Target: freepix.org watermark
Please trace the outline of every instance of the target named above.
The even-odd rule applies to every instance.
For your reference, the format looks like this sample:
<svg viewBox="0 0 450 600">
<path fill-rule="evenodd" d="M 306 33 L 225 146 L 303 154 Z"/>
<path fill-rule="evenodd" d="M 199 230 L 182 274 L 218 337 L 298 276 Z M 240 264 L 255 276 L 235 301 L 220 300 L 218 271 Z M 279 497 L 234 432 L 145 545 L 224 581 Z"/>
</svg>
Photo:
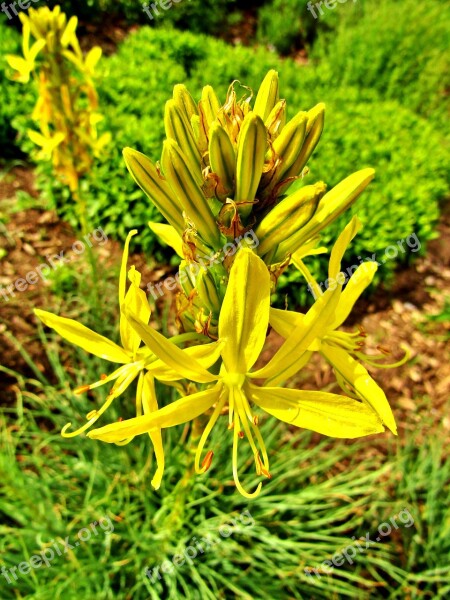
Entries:
<svg viewBox="0 0 450 600">
<path fill-rule="evenodd" d="M 157 17 L 161 15 L 160 9 L 166 11 L 173 7 L 174 5 L 186 0 L 158 0 L 157 2 L 149 3 L 143 3 L 142 8 L 143 12 L 148 16 L 150 20 L 154 20 L 155 15 Z M 189 2 L 192 0 L 188 0 Z"/>
<path fill-rule="evenodd" d="M 82 240 L 78 240 L 74 242 L 69 250 L 64 250 L 57 254 L 44 256 L 47 262 L 43 262 L 35 269 L 30 271 L 23 276 L 18 278 L 12 283 L 5 287 L 0 285 L 0 296 L 5 301 L 9 301 L 10 297 L 15 297 L 16 292 L 23 292 L 27 290 L 30 285 L 36 285 L 41 280 L 43 281 L 47 279 L 52 270 L 54 270 L 65 264 L 69 263 L 85 252 L 87 246 L 91 248 L 94 244 L 102 246 L 108 241 L 108 237 L 100 226 L 93 231 L 85 235 Z"/>
<path fill-rule="evenodd" d="M 310 0 L 307 5 L 307 10 L 310 12 L 314 19 L 317 19 L 319 15 L 322 16 L 325 14 L 322 6 L 329 10 L 334 10 L 338 4 L 345 4 L 348 0 L 321 0 L 313 4 Z M 357 0 L 353 0 L 353 4 L 357 2 Z"/>
<path fill-rule="evenodd" d="M 7 18 L 11 20 L 14 16 L 18 16 L 18 10 L 21 11 L 27 10 L 34 3 L 41 1 L 42 0 L 18 0 L 9 4 L 9 5 L 5 2 L 2 3 L 0 7 L 2 12 L 6 14 Z"/>
<path fill-rule="evenodd" d="M 11 567 L 1 566 L 1 574 L 6 580 L 8 584 L 12 584 L 18 580 L 18 573 L 21 575 L 28 575 L 32 569 L 38 569 L 44 566 L 49 568 L 53 560 L 58 556 L 63 556 L 83 544 L 90 540 L 92 535 L 96 536 L 102 532 L 106 535 L 111 534 L 114 530 L 113 523 L 109 517 L 104 516 L 98 521 L 93 521 L 90 525 L 79 530 L 76 535 L 76 539 L 71 540 L 69 535 L 65 539 L 56 542 L 52 540 L 42 549 L 30 557 L 29 561 L 25 561 Z"/>
<path fill-rule="evenodd" d="M 400 252 L 404 253 L 408 251 L 415 252 L 420 251 L 421 244 L 416 234 L 412 233 L 406 238 L 397 241 L 397 245 L 392 245 L 385 248 L 383 256 L 377 262 L 377 254 L 373 252 L 372 256 L 363 259 L 358 255 L 359 264 L 348 267 L 345 271 L 341 271 L 336 278 L 330 278 L 323 282 L 317 282 L 321 290 L 331 288 L 332 290 L 336 289 L 337 285 L 343 285 L 347 283 L 350 278 L 360 265 L 368 264 L 374 261 L 379 267 L 387 262 L 396 258 Z M 313 295 L 314 299 L 318 299 L 311 284 L 307 286 L 308 291 Z"/>
<path fill-rule="evenodd" d="M 167 574 L 173 573 L 175 569 L 183 566 L 186 564 L 192 565 L 193 561 L 196 557 L 209 551 L 222 542 L 223 539 L 231 536 L 233 532 L 241 530 L 241 526 L 248 527 L 253 527 L 255 522 L 249 510 L 245 510 L 236 517 L 230 517 L 228 522 L 221 525 L 218 529 L 219 536 L 213 536 L 210 534 L 197 540 L 196 536 L 193 537 L 188 545 L 179 553 L 174 555 L 171 560 L 167 560 L 152 569 L 148 568 L 144 569 L 144 576 L 148 577 L 153 584 Z"/>
<path fill-rule="evenodd" d="M 243 235 L 237 237 L 231 242 L 226 243 L 220 251 L 213 253 L 208 257 L 200 258 L 198 262 L 190 263 L 189 268 L 180 269 L 175 276 L 166 278 L 163 282 L 156 284 L 151 283 L 147 284 L 147 291 L 150 292 L 155 300 L 164 295 L 166 291 L 174 291 L 178 286 L 187 282 L 191 277 L 195 277 L 199 274 L 201 269 L 208 269 L 221 262 L 225 256 L 233 256 L 242 245 L 253 250 L 259 245 L 259 241 L 253 230 L 249 230 Z"/>
<path fill-rule="evenodd" d="M 402 526 L 408 528 L 414 525 L 414 520 L 408 509 L 404 508 L 400 512 L 389 519 L 389 521 L 382 523 L 378 526 L 375 540 L 371 539 L 370 532 L 366 533 L 365 537 L 362 537 L 357 540 L 353 537 L 354 542 L 350 544 L 340 552 L 335 553 L 330 560 L 323 561 L 320 566 L 313 568 L 305 568 L 304 572 L 314 581 L 313 575 L 319 578 L 323 575 L 330 575 L 333 571 L 335 567 L 343 566 L 347 562 L 352 565 L 356 556 L 360 553 L 364 553 L 370 547 L 380 542 L 382 538 L 390 535 L 393 529 L 398 529 Z"/>
</svg>

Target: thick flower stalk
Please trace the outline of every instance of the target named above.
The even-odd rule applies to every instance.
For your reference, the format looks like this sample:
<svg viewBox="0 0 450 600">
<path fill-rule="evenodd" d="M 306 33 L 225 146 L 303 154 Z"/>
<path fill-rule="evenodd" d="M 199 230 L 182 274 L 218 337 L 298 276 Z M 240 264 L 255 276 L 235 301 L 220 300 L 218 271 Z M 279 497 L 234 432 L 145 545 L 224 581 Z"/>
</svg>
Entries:
<svg viewBox="0 0 450 600">
<path fill-rule="evenodd" d="M 141 274 L 132 266 L 127 275 L 128 246 L 134 230 L 126 241 L 119 283 L 121 347 L 76 322 L 39 310 L 35 312 L 43 322 L 68 340 L 86 350 L 120 366 L 110 374 L 75 391 L 81 393 L 115 381 L 103 406 L 88 413 L 86 423 L 69 434 L 70 423 L 62 432 L 67 437 L 87 432 L 90 438 L 123 445 L 139 434 L 148 434 L 155 450 L 157 469 L 152 484 L 157 489 L 161 483 L 164 461 L 162 430 L 207 416 L 207 423 L 196 447 L 195 470 L 200 475 L 212 466 L 213 450 L 207 446 L 212 428 L 225 424 L 232 438 L 232 472 L 237 490 L 247 498 L 254 498 L 261 490 L 262 480 L 250 491 L 241 483 L 239 441 L 245 439 L 252 451 L 257 477 L 270 478 L 269 455 L 258 426 L 265 413 L 290 424 L 334 437 L 351 438 L 382 432 L 385 426 L 396 434 L 395 418 L 385 395 L 360 362 L 383 367 L 379 357 L 363 353 L 365 331 L 349 333 L 339 331 L 361 293 L 372 282 L 377 266 L 369 261 L 358 267 L 346 286 L 341 264 L 345 251 L 362 225 L 355 216 L 337 239 L 329 259 L 329 280 L 336 283 L 323 292 L 303 260 L 310 255 L 326 252 L 319 244 L 321 231 L 355 201 L 375 175 L 371 168 L 352 174 L 328 192 L 324 182 L 310 183 L 303 181 L 306 164 L 320 138 L 324 121 L 324 106 L 320 104 L 285 123 L 286 102 L 278 97 L 278 75 L 270 70 L 253 102 L 249 89 L 238 99 L 236 82 L 230 86 L 225 103 L 221 104 L 211 86 L 204 87 L 200 102 L 196 103 L 183 85 L 175 86 L 173 97 L 166 105 L 165 118 L 166 137 L 160 163 L 156 164 L 139 152 L 127 148 L 123 153 L 131 174 L 168 223 L 149 223 L 154 233 L 180 256 L 178 318 L 181 334 L 168 340 L 150 324 L 150 307 L 141 285 Z M 299 269 L 316 300 L 306 314 L 271 308 L 271 295 L 281 272 L 291 264 Z M 285 388 L 316 351 L 333 366 L 342 394 Z M 137 378 L 136 416 L 91 429 L 109 406 Z M 270 325 L 285 341 L 265 365 L 254 368 L 262 353 Z M 156 399 L 154 379 L 168 386 L 183 380 L 189 385 L 176 385 L 181 397 L 169 404 L 164 394 Z M 301 186 L 289 195 L 289 186 L 298 179 Z"/>
</svg>

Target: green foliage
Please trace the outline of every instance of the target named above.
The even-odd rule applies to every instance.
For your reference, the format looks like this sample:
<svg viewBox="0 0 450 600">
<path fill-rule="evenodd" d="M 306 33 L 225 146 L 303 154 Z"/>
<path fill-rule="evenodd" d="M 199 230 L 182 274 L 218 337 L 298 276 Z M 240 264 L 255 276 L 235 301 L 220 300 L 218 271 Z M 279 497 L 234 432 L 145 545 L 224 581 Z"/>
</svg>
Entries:
<svg viewBox="0 0 450 600">
<path fill-rule="evenodd" d="M 273 0 L 260 8 L 258 12 L 258 20 L 257 37 L 258 41 L 275 48 L 279 52 L 286 55 L 297 49 L 311 45 L 319 31 L 328 31 L 333 30 L 339 18 L 335 11 L 324 10 L 324 15 L 320 18 L 319 14 L 312 4 L 315 16 L 307 7 L 309 0 Z"/>
<path fill-rule="evenodd" d="M 396 103 L 382 100 L 377 91 L 364 88 L 336 88 L 332 83 L 329 64 L 301 67 L 290 60 L 283 61 L 262 48 L 231 47 L 222 42 L 204 36 L 160 30 L 143 27 L 122 44 L 117 54 L 102 61 L 103 74 L 98 84 L 101 105 L 105 118 L 102 127 L 112 132 L 113 142 L 98 161 L 84 183 L 92 225 L 103 227 L 107 233 L 123 240 L 130 229 L 136 227 L 140 230 L 139 240 L 145 252 L 157 252 L 157 257 L 167 261 L 170 256 L 162 254 L 146 224 L 159 218 L 156 211 L 126 171 L 121 152 L 123 147 L 130 146 L 157 160 L 160 155 L 163 136 L 163 113 L 165 101 L 170 98 L 175 83 L 184 82 L 197 99 L 203 85 L 210 82 L 224 100 L 229 83 L 236 78 L 255 89 L 268 69 L 275 68 L 279 71 L 283 92 L 294 115 L 294 111 L 309 108 L 322 100 L 328 105 L 324 136 L 310 162 L 311 173 L 304 183 L 322 179 L 331 186 L 358 169 L 369 166 L 376 168 L 377 177 L 352 210 L 360 215 L 365 227 L 354 243 L 352 254 L 345 257 L 348 266 L 359 263 L 358 257 L 382 256 L 386 248 L 415 232 L 424 250 L 426 241 L 432 238 L 438 214 L 438 202 L 448 191 L 445 175 L 447 152 L 440 135 L 430 123 Z M 65 194 L 52 179 L 47 166 L 38 166 L 39 182 L 45 197 L 57 205 L 65 218 L 74 219 Z M 388 280 L 397 264 L 408 261 L 418 253 L 400 252 L 379 268 L 378 280 Z M 346 215 L 325 231 L 324 241 L 330 246 L 350 216 Z M 290 293 L 296 302 L 304 302 L 308 294 L 304 287 L 295 285 Z M 293 267 L 280 279 L 283 287 L 300 280 Z M 327 277 L 319 257 L 313 269 L 322 282 Z M 27 125 L 27 119 L 18 119 L 17 123 L 23 134 Z M 28 150 L 26 139 L 22 149 Z"/>
<path fill-rule="evenodd" d="M 357 19 L 343 18 L 340 22 L 338 30 L 331 35 L 320 37 L 312 55 L 326 63 L 331 80 L 340 84 L 375 89 L 386 99 L 398 99 L 403 105 L 428 117 L 439 125 L 446 126 L 450 104 L 448 93 L 450 85 L 450 62 L 448 51 L 450 4 L 439 0 L 420 2 L 413 0 L 381 0 L 376 2 L 360 0 Z"/>
<path fill-rule="evenodd" d="M 152 5 L 151 1 L 133 0 L 88 0 L 84 2 L 74 2 L 70 0 L 50 0 L 47 4 L 51 7 L 59 4 L 64 12 L 69 15 L 75 15 L 88 22 L 103 21 L 105 14 L 117 18 L 125 18 L 130 22 L 147 24 L 157 27 L 175 26 L 180 29 L 186 29 L 193 32 L 214 34 L 222 30 L 227 22 L 229 14 L 233 11 L 235 0 L 174 0 L 163 3 L 169 7 L 165 10 L 156 2 L 157 12 L 150 10 L 151 19 L 143 10 L 143 4 Z"/>
<path fill-rule="evenodd" d="M 376 169 L 376 178 L 353 206 L 323 232 L 322 241 L 330 250 L 340 232 L 353 214 L 357 214 L 362 220 L 364 228 L 355 239 L 344 258 L 343 268 L 360 264 L 360 260 L 372 259 L 373 253 L 380 264 L 374 283 L 390 280 L 397 265 L 411 262 L 415 256 L 424 254 L 426 242 L 436 236 L 435 226 L 439 217 L 439 202 L 448 192 L 446 148 L 441 137 L 428 122 L 393 102 L 361 103 L 357 101 L 358 92 L 350 88 L 335 91 L 330 98 L 323 96 L 327 106 L 327 118 L 322 139 L 309 164 L 311 172 L 305 179 L 306 184 L 321 178 L 332 187 L 355 169 L 371 166 Z M 313 298 L 306 290 L 302 278 L 293 266 L 280 279 L 280 292 L 289 290 L 290 297 L 301 304 Z M 327 280 L 327 262 L 319 257 L 307 261 L 321 283 Z M 414 241 L 413 233 L 421 244 Z M 397 243 L 406 240 L 402 246 Z"/>
<path fill-rule="evenodd" d="M 269 417 L 261 418 L 261 428 L 269 452 L 273 477 L 263 489 L 257 501 L 247 502 L 232 486 L 229 445 L 226 436 L 226 424 L 213 430 L 210 445 L 216 456 L 206 478 L 192 474 L 193 453 L 178 440 L 186 435 L 183 426 L 163 431 L 168 461 L 161 490 L 153 491 L 149 482 L 155 467 L 148 436 L 140 436 L 124 447 L 92 441 L 81 435 L 76 442 L 62 438 L 59 432 L 67 422 L 80 423 L 84 415 L 105 401 L 107 390 L 99 387 L 90 395 L 75 396 L 70 389 L 96 380 L 104 367 L 103 361 L 70 347 L 71 371 L 65 367 L 66 346 L 39 332 L 54 374 L 51 383 L 27 357 L 33 376 L 26 378 L 0 366 L 1 375 L 17 379 L 16 398 L 0 411 L 0 469 L 3 477 L 0 498 L 2 562 L 9 570 L 56 543 L 63 552 L 63 539 L 74 545 L 79 531 L 95 521 L 105 523 L 108 518 L 114 529 L 110 535 L 100 528 L 88 540 L 44 566 L 18 578 L 12 586 L 2 580 L 2 600 L 24 597 L 40 600 L 81 597 L 192 600 L 238 597 L 259 600 L 287 597 L 333 600 L 337 595 L 360 600 L 431 596 L 443 599 L 448 591 L 448 505 L 450 463 L 438 435 L 424 445 L 411 436 L 405 447 L 393 440 L 389 458 L 377 451 L 367 452 L 367 442 L 342 442 L 300 431 L 295 434 Z M 353 537 L 376 537 L 377 527 L 407 509 L 414 522 L 396 519 L 399 528 L 359 554 L 354 562 L 334 568 L 333 573 L 319 577 L 305 575 L 304 567 L 315 568 L 353 544 Z M 73 317 L 83 313 L 83 322 L 109 337 L 118 312 L 107 302 L 98 318 L 86 299 L 81 282 L 67 302 L 65 313 Z M 210 535 L 219 543 L 153 583 L 143 574 Z M 130 389 L 107 413 L 112 420 L 133 415 L 134 400 Z M 219 532 L 234 518 L 238 525 L 227 538 Z M 241 465 L 251 462 L 250 451 L 242 446 Z M 103 297 L 110 283 L 102 279 Z"/>
<path fill-rule="evenodd" d="M 29 91 L 20 89 L 19 85 L 8 78 L 8 74 L 12 72 L 6 61 L 5 54 L 19 54 L 21 47 L 21 37 L 15 30 L 6 25 L 6 19 L 4 15 L 0 15 L 0 96 L 1 100 L 0 111 L 0 145 L 2 149 L 2 158 L 11 158 L 20 156 L 20 153 L 15 144 L 16 132 L 12 126 L 12 119 L 17 114 L 28 114 L 32 111 L 33 103 L 33 93 Z"/>
</svg>

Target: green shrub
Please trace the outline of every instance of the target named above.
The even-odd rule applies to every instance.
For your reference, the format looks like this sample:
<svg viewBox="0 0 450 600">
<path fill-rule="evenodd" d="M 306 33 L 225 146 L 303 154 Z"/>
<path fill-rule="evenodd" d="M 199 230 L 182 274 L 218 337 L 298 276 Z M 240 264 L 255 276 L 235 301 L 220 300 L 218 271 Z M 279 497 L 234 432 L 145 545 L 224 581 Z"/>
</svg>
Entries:
<svg viewBox="0 0 450 600">
<path fill-rule="evenodd" d="M 370 166 L 376 169 L 375 179 L 354 205 L 324 232 L 321 240 L 330 250 L 337 236 L 353 214 L 358 214 L 365 226 L 352 243 L 344 259 L 345 268 L 360 264 L 360 259 L 370 259 L 374 253 L 380 265 L 374 283 L 390 280 L 397 265 L 411 262 L 415 256 L 423 254 L 427 241 L 436 237 L 435 226 L 439 217 L 439 201 L 448 193 L 446 148 L 441 137 L 429 122 L 393 101 L 366 103 L 358 101 L 359 92 L 348 87 L 323 96 L 328 108 L 324 134 L 309 164 L 311 172 L 305 179 L 305 183 L 321 179 L 332 187 L 354 170 Z M 295 268 L 290 267 L 280 280 L 280 291 L 289 289 L 290 297 L 303 304 L 309 295 L 300 284 L 303 280 Z M 308 262 L 321 282 L 327 279 L 327 261 L 318 257 Z M 403 251 L 397 242 L 409 239 L 411 248 L 404 242 Z M 420 249 L 416 244 L 411 234 L 416 235 L 420 243 Z"/>
<path fill-rule="evenodd" d="M 14 158 L 21 154 L 15 142 L 17 133 L 12 126 L 12 119 L 17 114 L 27 114 L 31 112 L 33 105 L 33 95 L 32 91 L 23 89 L 15 82 L 10 80 L 7 75 L 11 73 L 5 57 L 6 54 L 16 54 L 20 52 L 21 44 L 21 39 L 19 34 L 13 29 L 6 25 L 6 18 L 1 14 L 0 23 L 0 96 L 1 100 L 0 107 L 0 145 L 2 149 L 2 158 Z"/>
<path fill-rule="evenodd" d="M 316 18 L 308 8 L 309 0 L 273 0 L 260 8 L 258 12 L 258 18 L 257 37 L 258 41 L 274 48 L 282 54 L 287 54 L 311 44 L 316 37 L 319 31 L 329 31 L 334 29 L 338 20 L 338 14 L 334 11 L 326 11 L 321 19 L 315 11 Z"/>
<path fill-rule="evenodd" d="M 359 19 L 342 19 L 336 32 L 332 35 L 320 37 L 314 50 L 314 56 L 326 62 L 331 80 L 345 86 L 367 87 L 377 90 L 386 99 L 396 99 L 404 105 L 443 126 L 447 123 L 450 104 L 448 93 L 450 86 L 450 61 L 448 51 L 450 12 L 450 4 L 436 0 L 421 2 L 414 0 L 382 0 L 375 2 L 360 0 Z"/>
<path fill-rule="evenodd" d="M 446 152 L 440 136 L 427 121 L 393 102 L 381 102 L 376 91 L 350 88 L 334 89 L 327 78 L 328 72 L 325 68 L 301 67 L 289 60 L 282 61 L 264 49 L 234 48 L 208 37 L 143 28 L 123 42 L 117 54 L 103 61 L 103 77 L 98 86 L 105 120 L 104 128 L 113 133 L 113 142 L 94 168 L 85 184 L 90 203 L 91 222 L 96 226 L 102 226 L 108 234 L 124 239 L 128 230 L 136 226 L 141 232 L 139 238 L 145 251 L 155 252 L 154 239 L 146 224 L 149 219 L 157 218 L 156 211 L 127 173 L 121 154 L 123 146 L 131 146 L 147 154 L 153 159 L 159 159 L 164 134 L 163 115 L 165 101 L 170 97 L 174 83 L 184 82 L 197 99 L 203 85 L 210 82 L 224 98 L 230 82 L 236 78 L 255 89 L 269 68 L 279 69 L 283 92 L 293 113 L 323 100 L 328 106 L 324 136 L 310 163 L 311 172 L 306 182 L 322 179 L 331 186 L 358 169 L 371 166 L 377 170 L 376 179 L 354 207 L 366 226 L 345 259 L 352 265 L 359 255 L 367 258 L 415 232 L 423 246 L 432 237 L 438 214 L 438 200 L 444 196 L 448 188 L 445 180 Z M 59 207 L 65 217 L 70 217 L 71 206 L 55 186 L 47 166 L 39 166 L 40 180 L 47 194 Z M 411 259 L 413 254 L 401 252 L 379 269 L 379 279 L 388 279 L 399 261 Z M 280 283 L 292 287 L 290 294 L 297 301 L 305 299 L 299 295 L 300 286 L 291 286 L 299 277 L 291 267 Z M 325 231 L 324 241 L 330 245 L 350 215 L 346 215 Z M 319 259 L 314 270 L 323 281 L 326 277 Z"/>
<path fill-rule="evenodd" d="M 157 12 L 150 10 L 150 16 L 143 11 L 143 4 L 149 5 L 153 3 L 149 0 L 99 0 L 87 0 L 83 2 L 73 2 L 73 0 L 50 0 L 46 3 L 51 7 L 58 5 L 69 15 L 77 15 L 85 22 L 100 21 L 104 20 L 106 14 L 113 17 L 125 18 L 130 22 L 147 24 L 158 27 L 172 25 L 178 28 L 200 33 L 204 32 L 211 34 L 217 33 L 225 26 L 234 7 L 235 0 L 177 0 L 166 10 L 157 5 Z"/>
</svg>

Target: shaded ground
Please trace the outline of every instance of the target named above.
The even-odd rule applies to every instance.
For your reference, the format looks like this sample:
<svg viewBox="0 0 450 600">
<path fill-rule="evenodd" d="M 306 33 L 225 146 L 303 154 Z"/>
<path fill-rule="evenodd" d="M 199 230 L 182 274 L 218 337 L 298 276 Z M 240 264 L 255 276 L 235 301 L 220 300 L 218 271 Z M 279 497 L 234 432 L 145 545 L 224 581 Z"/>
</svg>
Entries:
<svg viewBox="0 0 450 600">
<path fill-rule="evenodd" d="M 401 357 L 404 348 L 410 352 L 411 360 L 403 366 L 393 370 L 373 370 L 374 376 L 386 392 L 396 412 L 409 412 L 408 427 L 421 417 L 413 417 L 418 405 L 430 398 L 429 407 L 437 425 L 443 419 L 443 427 L 450 432 L 450 419 L 448 415 L 450 390 L 449 321 L 444 319 L 450 293 L 450 226 L 448 209 L 439 227 L 440 237 L 431 243 L 426 257 L 420 259 L 411 267 L 398 273 L 393 288 L 389 291 L 381 289 L 371 298 L 360 301 L 352 318 L 351 330 L 358 322 L 367 332 L 367 349 L 375 349 L 379 343 L 392 351 L 392 357 L 387 357 L 387 361 Z M 11 336 L 15 337 L 24 347 L 41 370 L 47 371 L 48 366 L 43 355 L 41 342 L 36 339 L 36 321 L 32 311 L 35 306 L 54 310 L 58 305 L 58 300 L 51 292 L 52 280 L 57 267 L 48 278 L 42 278 L 22 292 L 14 291 L 14 295 L 7 293 L 7 287 L 36 269 L 43 261 L 48 263 L 48 257 L 61 254 L 70 259 L 70 265 L 81 277 L 86 270 L 86 253 L 78 255 L 73 252 L 73 244 L 79 239 L 76 234 L 67 224 L 60 222 L 53 211 L 31 209 L 14 212 L 16 190 L 23 189 L 36 197 L 32 175 L 24 167 L 15 167 L 0 183 L 0 286 L 0 338 L 3 367 L 28 374 L 29 370 Z M 322 389 L 337 391 L 331 369 L 317 356 L 302 372 L 300 386 L 306 389 Z M 117 276 L 122 250 L 119 244 L 109 238 L 106 244 L 93 246 L 93 251 L 111 274 L 112 279 Z M 149 268 L 142 257 L 138 255 L 131 258 L 143 274 L 143 282 L 157 281 L 169 274 L 170 267 Z M 8 398 L 13 382 L 1 375 L 0 388 Z M 273 332 L 265 359 L 281 341 Z"/>
</svg>

